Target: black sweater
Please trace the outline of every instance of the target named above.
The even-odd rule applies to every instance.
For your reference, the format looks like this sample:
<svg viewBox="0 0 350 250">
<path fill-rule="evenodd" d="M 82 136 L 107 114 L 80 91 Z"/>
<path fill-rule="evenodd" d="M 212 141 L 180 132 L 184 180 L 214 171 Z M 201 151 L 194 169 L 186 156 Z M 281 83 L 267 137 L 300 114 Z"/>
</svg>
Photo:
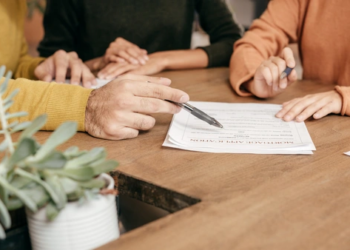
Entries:
<svg viewBox="0 0 350 250">
<path fill-rule="evenodd" d="M 209 62 L 209 67 L 228 65 L 233 49 L 233 43 L 241 37 L 241 31 L 238 25 L 234 22 L 231 14 L 223 0 L 101 0 L 47 0 L 47 6 L 44 19 L 45 36 L 38 49 L 41 56 L 46 57 L 50 56 L 58 50 L 62 49 L 68 52 L 75 50 L 83 61 L 89 60 L 103 55 L 111 42 L 118 37 L 122 37 L 151 53 L 159 51 L 186 49 L 190 48 L 192 29 L 195 11 L 198 13 L 201 26 L 209 34 L 211 45 L 201 48 L 208 54 Z"/>
</svg>

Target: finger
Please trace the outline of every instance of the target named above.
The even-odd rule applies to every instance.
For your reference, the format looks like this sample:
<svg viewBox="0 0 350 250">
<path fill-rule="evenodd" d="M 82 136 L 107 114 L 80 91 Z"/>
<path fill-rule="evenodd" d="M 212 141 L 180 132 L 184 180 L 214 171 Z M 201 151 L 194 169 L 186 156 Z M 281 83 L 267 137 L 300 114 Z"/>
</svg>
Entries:
<svg viewBox="0 0 350 250">
<path fill-rule="evenodd" d="M 147 50 L 143 49 L 141 49 L 141 52 L 143 56 L 144 60 L 148 61 L 149 59 L 148 55 L 146 54 L 148 54 Z"/>
<path fill-rule="evenodd" d="M 107 133 L 106 131 L 101 134 L 103 135 L 95 135 L 93 136 L 97 136 L 100 138 L 102 138 L 110 140 L 119 140 L 135 138 L 138 136 L 139 132 L 140 131 L 131 128 L 125 127 L 121 128 L 116 126 L 114 130 L 109 130 Z"/>
<path fill-rule="evenodd" d="M 64 82 L 67 74 L 67 70 L 69 65 L 69 59 L 67 53 L 61 50 L 57 52 L 56 52 L 54 56 L 54 62 L 56 71 L 55 72 L 55 81 L 58 82 Z"/>
<path fill-rule="evenodd" d="M 123 80 L 127 80 L 127 79 L 136 81 L 147 82 L 145 83 L 149 82 L 162 85 L 169 86 L 171 83 L 171 79 L 162 77 L 144 76 L 141 75 L 125 74 L 121 76 L 115 81 Z"/>
<path fill-rule="evenodd" d="M 304 111 L 299 114 L 296 118 L 297 123 L 298 122 L 301 122 L 305 120 L 314 114 L 321 109 L 329 104 L 328 100 L 324 99 L 320 99 L 311 104 L 306 107 Z M 329 111 L 327 114 L 330 113 Z"/>
<path fill-rule="evenodd" d="M 278 66 L 272 62 L 270 61 L 271 62 L 267 62 L 265 66 L 268 67 L 271 73 L 272 79 L 272 87 L 274 91 L 276 91 L 280 88 L 278 87 L 279 83 L 279 73 Z"/>
<path fill-rule="evenodd" d="M 324 106 L 316 112 L 315 113 L 313 116 L 314 119 L 320 119 L 333 112 L 332 110 L 333 108 L 331 107 L 331 103 L 328 103 L 328 104 Z"/>
<path fill-rule="evenodd" d="M 278 69 L 278 87 L 282 89 L 285 89 L 287 87 L 288 83 L 287 79 L 285 78 L 281 79 L 280 77 L 281 73 L 285 70 L 286 66 L 286 62 L 282 59 L 278 57 L 271 57 L 270 60 L 272 62 L 276 65 L 277 65 Z"/>
<path fill-rule="evenodd" d="M 76 60 L 70 60 L 71 78 L 70 83 L 73 85 L 79 85 L 81 81 L 82 71 L 82 62 L 78 59 L 79 60 L 75 59 Z"/>
<path fill-rule="evenodd" d="M 295 69 L 294 68 L 288 77 L 287 76 L 288 81 L 288 85 L 290 85 L 290 83 L 292 83 L 296 81 L 297 81 L 297 73 Z"/>
<path fill-rule="evenodd" d="M 118 64 L 114 67 L 110 67 L 112 68 L 107 69 L 106 73 L 104 74 L 104 78 L 109 80 L 121 75 L 130 71 L 138 67 L 139 67 L 139 65 L 127 64 L 122 65 Z"/>
<path fill-rule="evenodd" d="M 138 47 L 134 46 L 136 47 L 132 47 L 127 49 L 127 53 L 137 60 L 140 64 L 144 65 L 146 62 L 143 57 L 143 55 Z"/>
<path fill-rule="evenodd" d="M 281 54 L 281 58 L 285 60 L 286 61 L 286 65 L 291 68 L 295 68 L 296 65 L 294 57 L 293 52 L 289 47 L 287 47 L 283 49 Z"/>
<path fill-rule="evenodd" d="M 133 81 L 128 83 L 126 87 L 136 96 L 143 97 L 148 97 L 155 98 L 163 100 L 170 100 L 176 102 L 184 103 L 189 101 L 189 97 L 188 94 L 180 90 L 157 84 L 144 82 Z"/>
<path fill-rule="evenodd" d="M 281 118 L 284 117 L 287 112 L 297 103 L 302 99 L 300 98 L 296 98 L 284 103 L 283 104 L 282 108 L 276 115 L 277 118 Z"/>
<path fill-rule="evenodd" d="M 119 56 L 123 58 L 127 61 L 132 64 L 138 64 L 138 61 L 130 55 L 127 51 L 122 50 L 118 53 L 118 57 Z"/>
<path fill-rule="evenodd" d="M 122 58 L 114 55 L 110 55 L 108 59 L 108 61 L 120 63 L 124 63 L 125 61 L 126 60 Z"/>
<path fill-rule="evenodd" d="M 49 70 L 53 68 L 53 61 L 52 57 L 50 57 L 48 58 L 36 67 L 34 73 L 37 78 L 37 79 L 45 81 L 46 81 L 49 79 L 50 82 L 52 79 L 52 75 Z"/>
<path fill-rule="evenodd" d="M 268 86 L 272 86 L 272 74 L 269 68 L 265 66 L 261 66 L 261 72 Z"/>
<path fill-rule="evenodd" d="M 138 113 L 132 113 L 128 115 L 123 115 L 123 121 L 122 121 L 125 126 L 133 129 L 142 130 L 148 130 L 154 127 L 156 120 L 151 116 L 143 114 L 139 114 L 144 112 L 140 112 Z"/>
<path fill-rule="evenodd" d="M 310 106 L 311 110 L 314 110 L 315 113 L 316 109 L 315 111 L 315 105 L 311 105 L 314 104 L 316 104 L 318 100 L 314 98 L 310 98 L 304 97 L 299 102 L 295 103 L 283 117 L 283 120 L 288 121 L 294 120 L 297 116 L 300 116 L 303 111 L 305 110 Z M 302 116 L 300 117 L 301 119 L 302 117 Z M 313 111 L 308 111 L 311 112 Z"/>
<path fill-rule="evenodd" d="M 166 101 L 158 99 L 146 97 L 140 97 L 136 96 L 133 103 L 131 103 L 130 109 L 135 112 L 144 114 L 165 113 L 171 114 L 175 114 L 181 111 L 181 108 L 178 106 Z"/>
<path fill-rule="evenodd" d="M 91 86 L 96 86 L 97 84 L 97 82 L 94 75 L 91 72 L 89 68 L 85 65 L 83 65 L 82 70 L 82 83 L 85 88 L 91 88 Z"/>
</svg>

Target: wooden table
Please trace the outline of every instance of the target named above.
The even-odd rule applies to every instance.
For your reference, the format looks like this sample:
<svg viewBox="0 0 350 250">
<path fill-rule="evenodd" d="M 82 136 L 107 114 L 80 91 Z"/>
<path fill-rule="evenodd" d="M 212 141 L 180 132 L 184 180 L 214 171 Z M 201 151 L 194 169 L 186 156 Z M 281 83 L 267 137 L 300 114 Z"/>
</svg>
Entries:
<svg viewBox="0 0 350 250">
<path fill-rule="evenodd" d="M 171 115 L 157 115 L 157 124 L 151 131 L 143 133 L 136 139 L 116 142 L 94 139 L 83 133 L 78 134 L 68 145 L 73 144 L 85 149 L 100 146 L 106 147 L 110 158 L 116 158 L 120 163 L 119 172 L 114 174 L 119 183 L 121 191 L 137 198 L 167 209 L 174 213 L 123 235 L 117 240 L 100 248 L 105 250 L 114 249 L 162 249 L 279 249 L 350 249 L 350 158 L 341 153 L 350 150 L 350 118 L 332 115 L 318 121 L 310 120 L 305 122 L 317 149 L 313 155 L 264 155 L 242 154 L 216 154 L 185 151 L 162 147 L 171 119 Z M 280 103 L 289 99 L 332 89 L 332 85 L 303 81 L 294 84 L 284 93 L 275 98 L 266 101 L 253 98 L 242 98 L 235 95 L 228 81 L 228 69 L 224 68 L 217 69 L 168 72 L 160 74 L 173 80 L 172 86 L 182 89 L 190 94 L 191 100 L 200 101 L 227 102 Z"/>
</svg>

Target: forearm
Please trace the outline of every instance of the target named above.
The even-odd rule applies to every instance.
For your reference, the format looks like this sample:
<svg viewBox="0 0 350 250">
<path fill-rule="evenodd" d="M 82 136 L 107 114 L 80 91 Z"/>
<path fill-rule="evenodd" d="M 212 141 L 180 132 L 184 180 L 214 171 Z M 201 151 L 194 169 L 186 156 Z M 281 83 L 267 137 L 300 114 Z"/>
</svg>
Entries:
<svg viewBox="0 0 350 250">
<path fill-rule="evenodd" d="M 174 70 L 187 69 L 202 68 L 206 68 L 208 65 L 208 57 L 206 53 L 206 52 L 201 49 L 196 49 L 192 50 L 182 50 L 172 51 L 158 52 L 151 55 L 150 56 L 150 57 L 155 56 L 163 58 L 164 68 L 166 70 Z"/>
<path fill-rule="evenodd" d="M 25 111 L 29 114 L 27 116 L 19 118 L 19 122 L 30 121 L 39 115 L 44 114 L 48 114 L 48 121 L 42 130 L 55 130 L 62 122 L 69 121 L 76 121 L 78 124 L 78 131 L 85 131 L 85 109 L 88 98 L 92 90 L 83 88 L 79 86 L 75 86 L 66 84 L 49 83 L 38 81 L 32 81 L 25 79 L 18 79 L 16 80 L 10 80 L 8 89 L 5 94 L 5 97 L 14 90 L 19 88 L 20 92 L 14 99 L 14 103 L 9 110 L 10 113 L 21 111 Z M 0 79 L 0 83 L 2 83 L 4 79 Z"/>
</svg>

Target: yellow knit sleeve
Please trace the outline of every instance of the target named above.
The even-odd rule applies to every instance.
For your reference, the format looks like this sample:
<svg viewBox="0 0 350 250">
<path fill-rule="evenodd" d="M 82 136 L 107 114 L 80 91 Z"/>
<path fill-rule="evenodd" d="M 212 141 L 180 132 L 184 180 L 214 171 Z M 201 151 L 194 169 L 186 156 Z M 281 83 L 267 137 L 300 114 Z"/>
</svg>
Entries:
<svg viewBox="0 0 350 250">
<path fill-rule="evenodd" d="M 6 96 L 16 89 L 20 90 L 19 94 L 14 99 L 14 103 L 11 107 L 8 112 L 12 113 L 20 111 L 26 111 L 29 115 L 24 117 L 18 118 L 17 121 L 22 122 L 27 121 L 31 121 L 38 116 L 46 113 L 48 116 L 48 121 L 42 130 L 54 130 L 62 123 L 66 121 L 74 121 L 78 123 L 78 131 L 85 131 L 85 110 L 89 96 L 92 90 L 78 86 L 66 84 L 50 83 L 39 81 L 33 81 L 21 78 L 16 80 L 10 80 L 8 88 L 4 96 Z M 0 83 L 2 83 L 4 79 L 0 79 Z"/>
<path fill-rule="evenodd" d="M 21 52 L 19 60 L 18 65 L 14 73 L 14 78 L 20 78 L 37 79 L 34 74 L 34 71 L 38 64 L 40 64 L 45 58 L 38 57 L 34 58 L 29 55 L 28 54 L 28 49 L 26 41 L 24 37 L 22 38 L 21 47 Z"/>
</svg>

